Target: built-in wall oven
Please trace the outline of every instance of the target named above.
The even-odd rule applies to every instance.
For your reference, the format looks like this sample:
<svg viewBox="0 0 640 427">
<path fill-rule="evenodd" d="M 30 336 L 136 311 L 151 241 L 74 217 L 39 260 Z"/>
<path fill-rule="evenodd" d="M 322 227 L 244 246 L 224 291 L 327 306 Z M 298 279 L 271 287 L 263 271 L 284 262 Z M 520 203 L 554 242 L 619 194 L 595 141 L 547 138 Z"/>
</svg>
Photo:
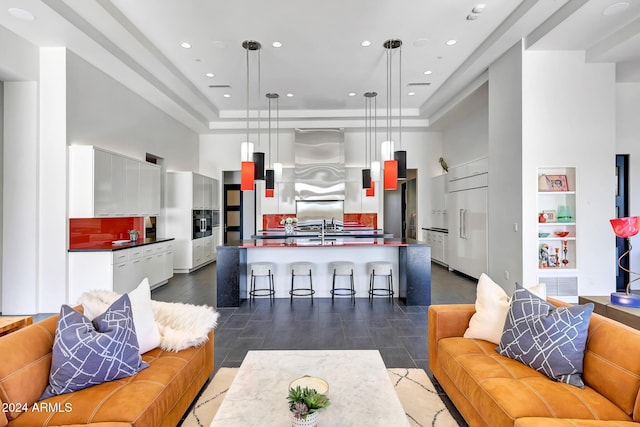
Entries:
<svg viewBox="0 0 640 427">
<path fill-rule="evenodd" d="M 192 232 L 193 232 L 192 238 L 197 239 L 212 235 L 213 221 L 213 210 L 193 210 Z"/>
</svg>

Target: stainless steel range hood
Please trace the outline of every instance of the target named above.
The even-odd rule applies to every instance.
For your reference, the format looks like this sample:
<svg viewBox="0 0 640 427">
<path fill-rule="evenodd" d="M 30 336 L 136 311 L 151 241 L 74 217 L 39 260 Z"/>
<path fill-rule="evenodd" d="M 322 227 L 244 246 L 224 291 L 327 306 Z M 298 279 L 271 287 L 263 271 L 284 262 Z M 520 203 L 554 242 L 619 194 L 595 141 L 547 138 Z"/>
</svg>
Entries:
<svg viewBox="0 0 640 427">
<path fill-rule="evenodd" d="M 344 200 L 345 194 L 345 161 L 344 134 L 342 129 L 297 129 L 295 135 L 295 194 L 296 200 Z"/>
</svg>

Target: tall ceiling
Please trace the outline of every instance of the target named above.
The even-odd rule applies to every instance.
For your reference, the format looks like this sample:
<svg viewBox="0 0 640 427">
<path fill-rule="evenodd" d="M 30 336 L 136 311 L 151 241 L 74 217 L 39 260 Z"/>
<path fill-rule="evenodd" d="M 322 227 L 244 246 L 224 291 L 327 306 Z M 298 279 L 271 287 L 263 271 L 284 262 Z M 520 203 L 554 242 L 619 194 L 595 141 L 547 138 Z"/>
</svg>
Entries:
<svg viewBox="0 0 640 427">
<path fill-rule="evenodd" d="M 387 106 L 387 51 L 382 44 L 389 39 L 401 39 L 402 45 L 401 62 L 399 50 L 391 52 L 391 89 L 393 96 L 390 106 L 397 110 L 401 94 L 403 122 L 407 125 L 425 126 L 444 113 L 461 91 L 484 82 L 488 65 L 523 37 L 528 48 L 550 50 L 584 50 L 588 61 L 618 63 L 618 80 L 640 82 L 640 0 L 328 0 L 312 3 L 307 0 L 182 0 L 0 0 L 0 25 L 37 46 L 64 46 L 138 93 L 197 132 L 239 128 L 246 125 L 248 68 L 250 114 L 267 107 L 266 92 L 279 92 L 280 120 L 292 124 L 361 124 L 364 116 L 364 92 L 376 91 L 378 112 L 383 115 Z M 36 18 L 32 21 L 21 20 L 7 12 L 11 7 L 26 10 Z M 248 54 L 241 44 L 246 40 L 260 41 L 262 49 Z M 371 43 L 367 48 L 360 44 L 365 40 Z M 273 47 L 273 42 L 280 42 L 283 47 Z M 397 66 L 402 63 L 402 80 Z M 192 48 L 180 47 L 186 41 Z M 448 47 L 448 40 L 458 42 Z"/>
</svg>

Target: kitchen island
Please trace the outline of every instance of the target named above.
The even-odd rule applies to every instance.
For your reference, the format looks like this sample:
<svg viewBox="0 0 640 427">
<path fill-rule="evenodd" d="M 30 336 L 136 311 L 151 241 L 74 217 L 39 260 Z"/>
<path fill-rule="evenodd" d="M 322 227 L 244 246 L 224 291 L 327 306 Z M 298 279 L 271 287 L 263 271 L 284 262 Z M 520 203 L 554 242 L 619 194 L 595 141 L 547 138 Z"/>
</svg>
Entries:
<svg viewBox="0 0 640 427">
<path fill-rule="evenodd" d="M 291 262 L 305 261 L 314 263 L 313 276 L 314 297 L 330 297 L 332 277 L 328 264 L 333 261 L 352 261 L 355 265 L 354 275 L 356 298 L 368 298 L 369 278 L 366 267 L 366 262 L 377 261 L 387 261 L 393 264 L 393 280 L 395 295 L 407 305 L 429 306 L 431 301 L 431 258 L 429 246 L 415 240 L 386 237 L 370 237 L 366 235 L 355 236 L 349 234 L 327 233 L 323 238 L 316 235 L 276 236 L 237 241 L 218 247 L 217 278 L 217 307 L 236 307 L 248 297 L 249 267 L 252 262 L 270 262 L 276 264 L 274 275 L 276 298 L 289 298 L 289 291 L 291 284 L 291 276 L 288 266 Z M 342 276 L 337 280 L 348 280 Z M 256 286 L 265 286 L 261 282 Z M 335 287 L 342 287 L 338 282 Z"/>
</svg>

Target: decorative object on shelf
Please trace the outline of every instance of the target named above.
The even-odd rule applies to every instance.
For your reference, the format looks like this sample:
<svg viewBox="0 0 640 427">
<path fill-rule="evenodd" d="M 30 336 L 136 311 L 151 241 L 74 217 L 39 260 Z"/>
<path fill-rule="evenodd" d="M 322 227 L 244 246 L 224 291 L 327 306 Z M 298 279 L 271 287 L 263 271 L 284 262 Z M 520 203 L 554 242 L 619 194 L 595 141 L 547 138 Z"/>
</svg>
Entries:
<svg viewBox="0 0 640 427">
<path fill-rule="evenodd" d="M 262 45 L 258 42 L 253 40 L 244 40 L 242 46 L 246 52 L 246 112 L 247 128 L 246 141 L 242 143 L 241 156 L 241 191 L 252 191 L 254 188 L 254 181 L 256 178 L 256 168 L 261 166 L 255 163 L 256 158 L 259 161 L 262 154 L 262 178 L 256 179 L 264 179 L 264 153 L 253 153 L 253 143 L 249 142 L 250 117 L 249 113 L 250 103 L 250 89 L 249 84 L 250 80 L 249 51 L 257 51 L 258 55 L 258 87 L 260 78 L 259 63 L 259 53 Z"/>
<path fill-rule="evenodd" d="M 539 250 L 539 268 L 547 268 L 549 265 L 549 245 L 547 244 L 541 244 Z"/>
<path fill-rule="evenodd" d="M 569 191 L 568 186 L 567 179 L 567 175 L 542 175 L 539 177 L 538 190 L 544 192 L 549 191 L 554 192 L 565 191 Z"/>
<path fill-rule="evenodd" d="M 571 213 L 570 207 L 566 205 L 560 205 L 558 207 L 557 222 L 565 223 L 572 222 L 573 219 Z"/>
<path fill-rule="evenodd" d="M 285 235 L 293 235 L 294 233 L 294 228 L 298 221 L 297 218 L 293 217 L 289 217 L 281 220 L 279 224 L 284 225 Z"/>
<path fill-rule="evenodd" d="M 556 210 L 543 210 L 543 212 L 547 221 L 545 222 L 557 222 L 557 217 Z"/>
<path fill-rule="evenodd" d="M 297 427 L 314 427 L 318 424 L 319 410 L 325 408 L 330 405 L 330 399 L 324 394 L 318 393 L 316 389 L 298 385 L 289 389 L 288 397 L 289 407 L 291 418 L 292 426 Z"/>
<path fill-rule="evenodd" d="M 441 157 L 439 159 L 439 163 L 441 166 L 444 172 L 447 173 L 448 171 L 448 165 L 444 159 L 445 158 Z"/>
<path fill-rule="evenodd" d="M 134 229 L 128 231 L 130 237 L 130 241 L 134 242 L 138 240 L 139 234 L 138 230 Z"/>
<path fill-rule="evenodd" d="M 553 233 L 558 237 L 565 237 L 569 235 L 569 231 L 557 231 Z"/>
<path fill-rule="evenodd" d="M 545 238 L 549 236 L 551 234 L 547 232 L 539 232 L 538 235 L 539 238 Z"/>
<path fill-rule="evenodd" d="M 563 240 L 562 242 L 563 248 L 563 256 L 562 263 L 563 267 L 566 267 L 568 265 L 569 261 L 567 257 L 568 247 L 568 242 L 567 240 Z"/>
<path fill-rule="evenodd" d="M 621 270 L 626 271 L 629 275 L 634 274 L 639 276 L 627 283 L 625 292 L 618 292 L 612 293 L 610 298 L 612 303 L 617 305 L 640 308 L 640 295 L 630 294 L 630 285 L 640 278 L 640 273 L 633 272 L 623 266 L 621 262 L 623 258 L 631 253 L 632 247 L 630 238 L 636 235 L 640 230 L 640 216 L 617 218 L 610 220 L 614 233 L 619 237 L 627 239 L 628 248 L 618 259 L 618 265 Z"/>
<path fill-rule="evenodd" d="M 538 222 L 541 223 L 545 223 L 547 222 L 547 218 L 544 212 L 541 212 L 538 216 Z"/>
</svg>

